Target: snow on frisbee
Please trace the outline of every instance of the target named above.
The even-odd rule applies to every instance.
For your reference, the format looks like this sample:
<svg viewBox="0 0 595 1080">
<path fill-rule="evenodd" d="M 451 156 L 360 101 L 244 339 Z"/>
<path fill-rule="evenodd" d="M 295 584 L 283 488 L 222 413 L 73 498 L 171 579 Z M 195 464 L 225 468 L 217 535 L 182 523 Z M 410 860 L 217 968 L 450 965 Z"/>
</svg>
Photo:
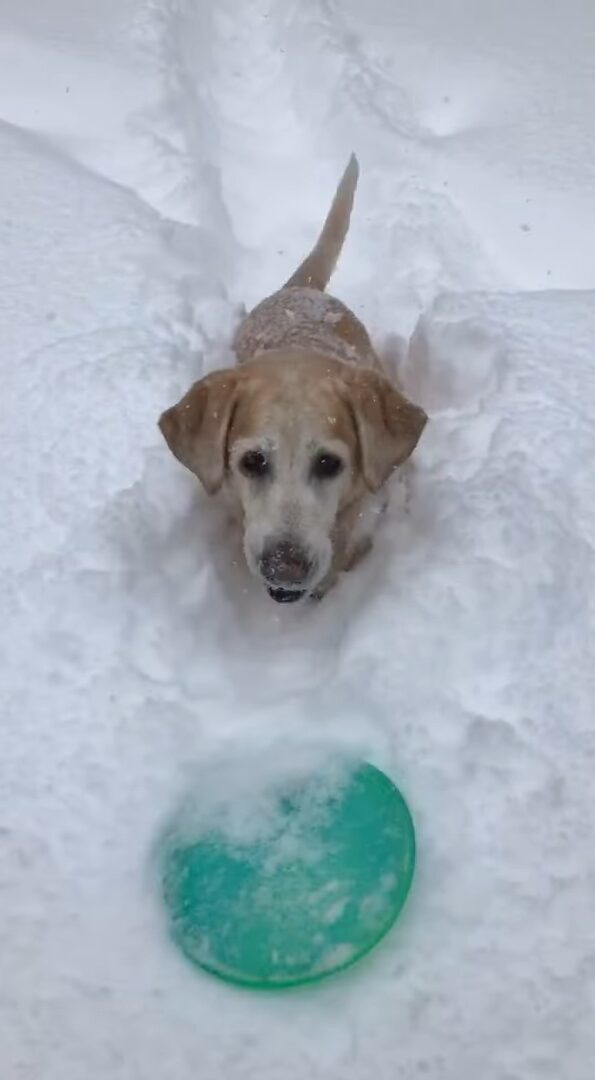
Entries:
<svg viewBox="0 0 595 1080">
<path fill-rule="evenodd" d="M 324 757 L 304 755 L 289 767 L 280 763 L 279 752 L 243 762 L 235 761 L 206 766 L 163 835 L 159 853 L 163 892 L 173 939 L 192 963 L 230 982 L 257 988 L 289 987 L 316 981 L 345 968 L 369 952 L 391 928 L 406 901 L 416 860 L 413 821 L 401 793 L 385 774 L 369 763 L 332 752 Z"/>
</svg>

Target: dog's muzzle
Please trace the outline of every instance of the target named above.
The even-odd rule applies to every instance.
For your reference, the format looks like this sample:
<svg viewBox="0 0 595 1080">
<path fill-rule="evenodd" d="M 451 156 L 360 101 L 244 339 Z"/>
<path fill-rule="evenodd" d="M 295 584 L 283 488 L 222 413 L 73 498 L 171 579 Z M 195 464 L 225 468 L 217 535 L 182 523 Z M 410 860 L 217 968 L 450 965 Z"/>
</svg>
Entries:
<svg viewBox="0 0 595 1080">
<path fill-rule="evenodd" d="M 278 603 L 292 603 L 302 598 L 307 590 L 302 587 L 312 573 L 312 562 L 304 550 L 297 544 L 289 540 L 284 540 L 265 548 L 259 562 L 259 570 L 267 585 L 269 596 Z"/>
</svg>

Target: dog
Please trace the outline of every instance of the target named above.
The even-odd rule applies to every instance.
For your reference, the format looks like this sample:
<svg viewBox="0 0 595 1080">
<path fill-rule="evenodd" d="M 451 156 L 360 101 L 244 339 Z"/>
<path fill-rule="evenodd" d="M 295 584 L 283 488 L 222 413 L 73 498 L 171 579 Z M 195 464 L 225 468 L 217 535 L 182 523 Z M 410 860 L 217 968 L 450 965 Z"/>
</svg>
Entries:
<svg viewBox="0 0 595 1080">
<path fill-rule="evenodd" d="M 316 245 L 286 283 L 243 318 L 232 342 L 238 366 L 211 373 L 194 384 L 177 404 L 164 411 L 158 423 L 173 455 L 199 479 L 209 495 L 222 493 L 243 529 L 243 547 L 249 570 L 263 583 L 273 601 L 287 603 L 325 595 L 342 571 L 351 569 L 372 544 L 364 525 L 369 501 L 385 498 L 384 486 L 394 470 L 410 457 L 428 420 L 424 410 L 408 400 L 386 375 L 363 324 L 343 303 L 325 292 L 348 230 L 359 173 L 358 160 L 352 155 L 340 182 Z"/>
</svg>

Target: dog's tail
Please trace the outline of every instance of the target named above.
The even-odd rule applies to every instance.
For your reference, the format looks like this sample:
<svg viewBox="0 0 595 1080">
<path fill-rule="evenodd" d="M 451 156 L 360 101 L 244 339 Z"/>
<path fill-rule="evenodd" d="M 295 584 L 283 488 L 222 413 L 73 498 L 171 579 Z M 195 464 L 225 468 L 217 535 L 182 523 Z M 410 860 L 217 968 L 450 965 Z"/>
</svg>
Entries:
<svg viewBox="0 0 595 1080">
<path fill-rule="evenodd" d="M 341 180 L 316 245 L 286 283 L 285 287 L 304 286 L 324 291 L 334 269 L 347 234 L 359 173 L 357 158 L 352 154 Z"/>
</svg>

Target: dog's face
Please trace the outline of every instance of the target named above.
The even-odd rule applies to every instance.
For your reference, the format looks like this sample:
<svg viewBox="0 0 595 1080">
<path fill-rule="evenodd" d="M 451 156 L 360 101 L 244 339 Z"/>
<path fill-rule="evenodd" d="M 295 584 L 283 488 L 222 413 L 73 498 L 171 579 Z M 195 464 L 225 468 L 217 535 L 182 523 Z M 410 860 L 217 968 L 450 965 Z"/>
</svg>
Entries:
<svg viewBox="0 0 595 1080">
<path fill-rule="evenodd" d="M 270 353 L 246 366 L 213 373 L 194 385 L 181 401 L 162 415 L 159 425 L 174 455 L 197 476 L 211 495 L 224 487 L 241 509 L 244 526 L 244 551 L 250 571 L 262 580 L 274 600 L 287 603 L 313 593 L 330 571 L 344 513 L 368 491 L 377 491 L 395 468 L 411 454 L 427 421 L 424 412 L 407 401 L 380 373 L 348 367 L 332 358 L 306 353 L 297 360 Z"/>
</svg>

